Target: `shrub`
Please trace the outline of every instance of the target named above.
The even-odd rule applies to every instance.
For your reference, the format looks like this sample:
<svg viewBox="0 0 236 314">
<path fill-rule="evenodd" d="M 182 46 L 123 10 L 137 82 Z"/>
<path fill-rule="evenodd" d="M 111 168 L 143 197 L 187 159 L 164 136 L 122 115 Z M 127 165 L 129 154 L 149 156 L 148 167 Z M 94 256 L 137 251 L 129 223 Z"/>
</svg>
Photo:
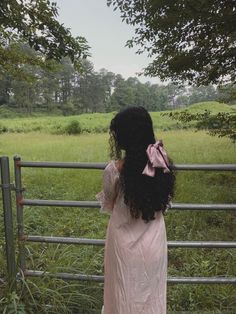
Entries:
<svg viewBox="0 0 236 314">
<path fill-rule="evenodd" d="M 94 133 L 106 133 L 108 130 L 108 126 L 100 125 L 101 126 L 97 126 L 93 129 Z"/>
<path fill-rule="evenodd" d="M 8 130 L 8 129 L 5 125 L 1 124 L 0 125 L 0 134 L 3 133 L 7 132 Z"/>
<path fill-rule="evenodd" d="M 0 117 L 3 118 L 13 118 L 17 117 L 17 113 L 15 112 L 6 105 L 1 105 L 0 108 Z"/>
<path fill-rule="evenodd" d="M 70 121 L 66 126 L 65 129 L 65 133 L 69 134 L 70 135 L 81 134 L 82 130 L 81 126 L 78 120 L 74 120 Z"/>
</svg>

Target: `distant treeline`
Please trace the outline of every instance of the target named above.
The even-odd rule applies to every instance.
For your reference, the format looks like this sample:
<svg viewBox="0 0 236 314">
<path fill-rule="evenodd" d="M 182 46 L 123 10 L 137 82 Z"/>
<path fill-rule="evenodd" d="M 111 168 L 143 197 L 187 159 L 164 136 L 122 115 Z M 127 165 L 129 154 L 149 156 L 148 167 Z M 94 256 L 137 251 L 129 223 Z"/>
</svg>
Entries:
<svg viewBox="0 0 236 314">
<path fill-rule="evenodd" d="M 187 87 L 180 87 L 173 84 L 164 85 L 152 84 L 150 82 L 142 83 L 135 77 L 131 77 L 125 80 L 120 74 L 116 74 L 105 69 L 96 72 L 91 62 L 84 60 L 83 65 L 84 69 L 82 74 L 74 69 L 69 59 L 65 59 L 59 64 L 51 64 L 50 69 L 43 69 L 37 66 L 30 65 L 21 65 L 27 74 L 27 77 L 15 79 L 12 75 L 1 75 L 0 80 L 0 116 L 7 116 L 10 111 L 27 114 L 38 113 L 43 112 L 48 114 L 53 113 L 68 115 L 78 114 L 86 112 L 110 112 L 129 105 L 140 105 L 151 111 L 158 111 L 185 106 L 198 102 L 219 99 L 219 90 L 213 86 Z M 26 47 L 30 54 L 35 53 Z"/>
</svg>

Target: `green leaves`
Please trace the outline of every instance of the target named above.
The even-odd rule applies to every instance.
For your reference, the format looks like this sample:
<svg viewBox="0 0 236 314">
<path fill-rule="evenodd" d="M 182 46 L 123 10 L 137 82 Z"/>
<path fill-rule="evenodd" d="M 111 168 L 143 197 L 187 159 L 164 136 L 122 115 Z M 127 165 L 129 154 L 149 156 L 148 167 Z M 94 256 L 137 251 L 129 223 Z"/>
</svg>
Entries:
<svg viewBox="0 0 236 314">
<path fill-rule="evenodd" d="M 195 121 L 195 127 L 199 130 L 207 130 L 210 135 L 215 135 L 219 137 L 227 137 L 236 142 L 236 112 L 220 112 L 216 114 L 211 114 L 212 111 L 206 110 L 202 113 L 198 113 L 194 114 L 186 110 L 178 112 L 171 112 L 167 114 L 172 119 L 180 121 L 185 124 L 190 122 Z"/>
<path fill-rule="evenodd" d="M 139 46 L 137 53 L 141 53 L 146 50 L 153 60 L 145 70 L 144 74 L 152 76 L 158 76 L 163 80 L 171 79 L 172 81 L 179 82 L 187 81 L 199 85 L 206 85 L 210 83 L 219 84 L 217 83 L 235 82 L 236 76 L 236 51 L 235 49 L 236 39 L 235 35 L 236 31 L 236 5 L 235 0 L 217 1 L 219 0 L 199 1 L 191 1 L 187 0 L 177 1 L 173 1 L 165 0 L 161 1 L 145 0 L 141 1 L 137 0 L 107 0 L 107 4 L 115 9 L 119 8 L 121 13 L 122 20 L 135 27 L 135 36 L 127 42 L 127 47 Z"/>
<path fill-rule="evenodd" d="M 23 63 L 43 65 L 46 60 L 52 59 L 59 61 L 64 57 L 69 57 L 73 63 L 77 70 L 81 69 L 81 60 L 89 55 L 88 51 L 89 47 L 84 37 L 73 37 L 69 29 L 60 24 L 56 18 L 58 14 L 57 6 L 55 2 L 51 2 L 47 0 L 28 1 L 6 0 L 2 0 L 0 4 L 0 63 L 0 71 L 4 73 L 13 72 L 13 76 L 19 73 L 14 69 Z M 12 43 L 21 41 L 30 45 L 28 46 L 41 53 L 35 58 L 30 59 L 22 53 L 19 57 L 14 49 Z"/>
</svg>

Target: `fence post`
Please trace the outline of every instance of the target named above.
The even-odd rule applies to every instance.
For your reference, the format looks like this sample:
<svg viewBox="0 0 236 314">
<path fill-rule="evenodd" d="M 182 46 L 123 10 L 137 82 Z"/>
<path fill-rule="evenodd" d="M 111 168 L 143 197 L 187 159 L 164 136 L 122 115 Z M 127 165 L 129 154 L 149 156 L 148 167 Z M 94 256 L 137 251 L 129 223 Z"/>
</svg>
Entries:
<svg viewBox="0 0 236 314">
<path fill-rule="evenodd" d="M 15 181 L 16 202 L 17 218 L 18 237 L 19 257 L 19 266 L 20 270 L 24 273 L 26 267 L 25 264 L 25 252 L 24 233 L 23 210 L 23 204 L 22 206 L 21 201 L 23 198 L 23 193 L 21 175 L 21 168 L 19 164 L 21 160 L 22 159 L 18 156 L 14 156 L 14 161 Z"/>
<path fill-rule="evenodd" d="M 4 221 L 5 235 L 6 251 L 8 283 L 10 291 L 15 290 L 16 286 L 16 272 L 15 249 L 14 240 L 13 217 L 12 213 L 11 190 L 10 177 L 9 158 L 4 156 L 0 158 L 1 180 L 2 197 L 3 201 Z"/>
</svg>

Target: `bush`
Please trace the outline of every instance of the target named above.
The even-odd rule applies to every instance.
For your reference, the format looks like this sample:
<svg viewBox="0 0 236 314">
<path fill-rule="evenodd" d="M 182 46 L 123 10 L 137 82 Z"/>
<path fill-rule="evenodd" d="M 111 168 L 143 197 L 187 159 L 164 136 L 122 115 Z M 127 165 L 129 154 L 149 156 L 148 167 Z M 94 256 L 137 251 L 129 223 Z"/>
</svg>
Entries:
<svg viewBox="0 0 236 314">
<path fill-rule="evenodd" d="M 81 126 L 78 120 L 73 120 L 68 123 L 68 124 L 65 128 L 65 133 L 69 134 L 70 135 L 81 134 L 82 130 Z"/>
<path fill-rule="evenodd" d="M 7 132 L 8 130 L 8 129 L 5 125 L 1 124 L 0 125 L 0 134 L 3 133 Z"/>
<path fill-rule="evenodd" d="M 0 108 L 0 117 L 3 118 L 14 118 L 18 116 L 18 114 L 11 109 L 6 105 L 1 105 Z"/>
<path fill-rule="evenodd" d="M 101 126 L 97 126 L 93 129 L 94 133 L 106 133 L 108 130 L 108 126 L 100 125 Z"/>
</svg>

